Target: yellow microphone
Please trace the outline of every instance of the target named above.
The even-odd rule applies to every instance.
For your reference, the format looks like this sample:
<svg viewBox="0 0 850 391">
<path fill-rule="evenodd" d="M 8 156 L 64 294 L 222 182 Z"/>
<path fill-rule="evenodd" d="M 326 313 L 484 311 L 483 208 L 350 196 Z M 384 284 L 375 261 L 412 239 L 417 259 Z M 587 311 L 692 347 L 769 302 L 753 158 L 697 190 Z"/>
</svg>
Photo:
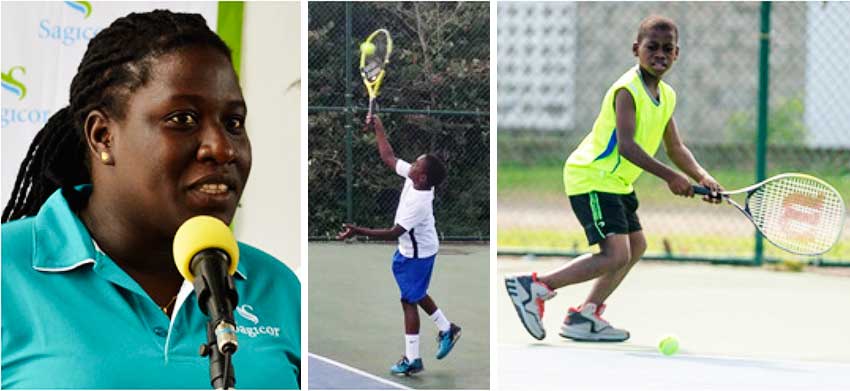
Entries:
<svg viewBox="0 0 850 391">
<path fill-rule="evenodd" d="M 174 260 L 178 270 L 183 277 L 190 282 L 194 282 L 195 276 L 192 266 L 194 257 L 203 251 L 214 249 L 224 252 L 229 260 L 227 275 L 235 274 L 239 259 L 239 252 L 237 243 L 230 229 L 220 220 L 211 216 L 199 215 L 189 219 L 182 224 L 175 235 L 173 243 L 173 250 Z"/>
<path fill-rule="evenodd" d="M 173 255 L 175 264 L 181 275 L 193 285 L 201 311 L 210 318 L 207 327 L 207 343 L 201 345 L 201 355 L 210 357 L 210 376 L 212 388 L 225 389 L 235 386 L 235 378 L 230 357 L 238 348 L 233 311 L 238 302 L 238 294 L 232 276 L 236 270 L 239 259 L 238 245 L 230 229 L 220 220 L 214 217 L 201 215 L 191 218 L 182 224 L 175 235 L 173 245 Z"/>
</svg>

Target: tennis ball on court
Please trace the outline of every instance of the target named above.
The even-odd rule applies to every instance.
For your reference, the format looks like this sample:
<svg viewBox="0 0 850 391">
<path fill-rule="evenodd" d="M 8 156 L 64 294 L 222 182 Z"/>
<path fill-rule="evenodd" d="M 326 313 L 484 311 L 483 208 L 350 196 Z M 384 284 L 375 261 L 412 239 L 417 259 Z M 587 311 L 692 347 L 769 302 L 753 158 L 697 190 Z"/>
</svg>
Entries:
<svg viewBox="0 0 850 391">
<path fill-rule="evenodd" d="M 365 42 L 361 43 L 360 48 L 361 53 L 362 53 L 368 56 L 374 53 L 376 49 L 375 45 L 369 42 Z"/>
<path fill-rule="evenodd" d="M 675 337 L 671 336 L 667 336 L 660 341 L 658 347 L 659 351 L 666 356 L 670 356 L 674 354 L 678 351 L 679 347 L 679 342 Z"/>
</svg>

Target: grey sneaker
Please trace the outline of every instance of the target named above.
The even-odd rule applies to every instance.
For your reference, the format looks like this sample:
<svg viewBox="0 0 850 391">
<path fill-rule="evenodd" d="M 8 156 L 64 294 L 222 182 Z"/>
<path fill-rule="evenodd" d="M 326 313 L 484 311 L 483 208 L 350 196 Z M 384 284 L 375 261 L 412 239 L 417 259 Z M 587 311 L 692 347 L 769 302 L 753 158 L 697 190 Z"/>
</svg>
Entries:
<svg viewBox="0 0 850 391">
<path fill-rule="evenodd" d="M 629 339 L 630 333 L 625 330 L 615 328 L 600 316 L 604 311 L 605 305 L 597 307 L 597 305 L 592 303 L 586 303 L 578 309 L 570 308 L 562 326 L 560 336 L 579 341 L 594 341 L 621 342 Z"/>
<path fill-rule="evenodd" d="M 557 293 L 538 280 L 535 272 L 530 275 L 526 275 L 506 277 L 505 282 L 506 288 L 516 310 L 518 315 L 524 326 L 531 336 L 538 340 L 544 339 L 546 334 L 542 323 L 542 319 L 544 312 L 544 301 L 554 297 Z"/>
</svg>

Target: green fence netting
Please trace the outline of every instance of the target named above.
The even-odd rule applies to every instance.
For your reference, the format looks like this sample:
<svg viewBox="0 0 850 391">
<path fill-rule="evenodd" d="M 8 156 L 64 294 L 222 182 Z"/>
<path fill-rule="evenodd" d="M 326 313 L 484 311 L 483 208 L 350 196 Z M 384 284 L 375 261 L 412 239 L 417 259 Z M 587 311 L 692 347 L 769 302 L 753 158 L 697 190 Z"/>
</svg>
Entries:
<svg viewBox="0 0 850 391">
<path fill-rule="evenodd" d="M 384 28 L 391 32 L 395 46 L 379 98 L 380 115 L 397 156 L 411 162 L 423 153 L 434 153 L 445 161 L 449 174 L 445 183 L 437 188 L 434 208 L 438 233 L 445 239 L 489 240 L 489 152 L 490 148 L 489 91 L 490 58 L 489 31 L 489 4 L 454 2 L 405 3 L 382 2 L 374 3 L 310 2 L 309 7 L 308 59 L 309 193 L 309 238 L 314 239 L 332 239 L 345 221 L 367 226 L 391 226 L 401 187 L 401 179 L 381 163 L 373 134 L 362 131 L 368 99 L 357 68 L 359 44 L 374 30 Z"/>
</svg>

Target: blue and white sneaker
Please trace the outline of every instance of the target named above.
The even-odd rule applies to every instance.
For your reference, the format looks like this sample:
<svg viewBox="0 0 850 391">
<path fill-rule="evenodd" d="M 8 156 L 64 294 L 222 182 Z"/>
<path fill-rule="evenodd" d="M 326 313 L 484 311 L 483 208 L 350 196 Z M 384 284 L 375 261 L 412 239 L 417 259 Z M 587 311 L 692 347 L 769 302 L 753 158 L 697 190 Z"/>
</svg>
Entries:
<svg viewBox="0 0 850 391">
<path fill-rule="evenodd" d="M 545 338 L 546 333 L 542 323 L 542 319 L 544 312 L 544 301 L 555 297 L 556 293 L 545 284 L 537 279 L 536 272 L 530 275 L 526 275 L 506 277 L 505 280 L 506 289 L 513 303 L 519 317 L 529 334 L 536 339 L 541 340 Z"/>
<path fill-rule="evenodd" d="M 395 375 L 404 376 L 409 376 L 415 374 L 424 370 L 424 366 L 420 357 L 412 361 L 412 363 L 405 357 L 401 357 L 403 358 L 390 368 L 390 372 Z"/>
<path fill-rule="evenodd" d="M 461 328 L 453 323 L 451 323 L 449 331 L 443 332 L 439 332 L 437 338 L 438 347 L 436 357 L 437 359 L 441 359 L 450 353 L 452 349 L 461 336 Z"/>
</svg>

